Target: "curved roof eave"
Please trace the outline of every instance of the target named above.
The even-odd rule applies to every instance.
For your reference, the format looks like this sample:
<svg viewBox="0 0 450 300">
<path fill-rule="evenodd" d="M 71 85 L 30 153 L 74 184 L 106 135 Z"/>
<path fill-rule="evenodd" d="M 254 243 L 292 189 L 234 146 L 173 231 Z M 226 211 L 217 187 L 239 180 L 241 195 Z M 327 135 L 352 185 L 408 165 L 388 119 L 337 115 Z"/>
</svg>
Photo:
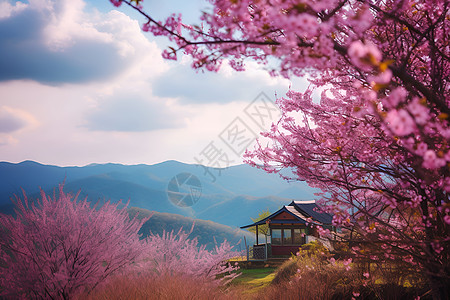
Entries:
<svg viewBox="0 0 450 300">
<path fill-rule="evenodd" d="M 258 225 L 264 225 L 268 219 L 271 219 L 277 215 L 283 212 L 287 212 L 288 213 L 294 217 L 303 224 L 310 223 L 318 225 L 322 225 L 320 223 L 312 221 L 313 222 L 308 222 L 307 218 L 299 213 L 296 213 L 291 211 L 285 206 L 283 206 L 283 207 L 274 213 L 263 219 L 254 223 L 249 225 L 242 226 L 239 228 L 243 229 L 251 227 Z"/>
</svg>

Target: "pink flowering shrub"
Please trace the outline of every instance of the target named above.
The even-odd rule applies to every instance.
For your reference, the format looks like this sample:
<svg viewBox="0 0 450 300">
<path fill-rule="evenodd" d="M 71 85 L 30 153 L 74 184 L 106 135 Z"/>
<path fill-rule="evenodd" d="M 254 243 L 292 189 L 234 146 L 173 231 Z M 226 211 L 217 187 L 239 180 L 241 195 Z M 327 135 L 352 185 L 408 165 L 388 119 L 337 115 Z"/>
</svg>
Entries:
<svg viewBox="0 0 450 300">
<path fill-rule="evenodd" d="M 302 247 L 297 254 L 283 264 L 277 271 L 271 287 L 261 295 L 263 299 L 276 299 L 278 294 L 286 295 L 286 299 L 346 299 L 353 291 L 357 291 L 361 281 L 358 273 L 350 267 L 350 262 L 330 258 L 330 254 L 324 246 L 316 243 L 317 244 L 307 244 Z"/>
<path fill-rule="evenodd" d="M 50 198 L 42 191 L 40 201 L 30 204 L 25 194 L 23 201 L 16 197 L 16 217 L 0 214 L 0 289 L 3 296 L 14 298 L 39 299 L 68 299 L 84 291 L 90 291 L 106 280 L 113 274 L 131 264 L 141 255 L 144 248 L 139 239 L 138 231 L 145 220 L 129 219 L 126 206 L 118 210 L 120 203 L 112 204 L 108 202 L 99 207 L 92 207 L 86 200 L 80 201 L 75 197 L 64 193 L 62 184 L 56 197 Z"/>
<path fill-rule="evenodd" d="M 10 298 L 70 299 L 76 296 L 85 297 L 100 284 L 107 284 L 107 280 L 112 276 L 140 280 L 144 278 L 184 278 L 191 281 L 196 280 L 206 286 L 225 284 L 237 276 L 238 267 L 226 261 L 236 255 L 229 243 L 225 241 L 213 251 L 207 251 L 204 246 L 199 246 L 197 238 L 189 239 L 190 232 L 165 233 L 161 236 L 153 235 L 142 240 L 138 233 L 141 227 L 149 218 L 141 218 L 136 214 L 131 220 L 126 205 L 120 209 L 121 203 L 113 204 L 108 202 L 99 207 L 90 205 L 87 199 L 80 201 L 75 197 L 64 193 L 61 184 L 58 195 L 51 198 L 41 191 L 41 200 L 30 204 L 25 194 L 23 201 L 16 197 L 16 217 L 0 214 L 0 295 Z"/>
<path fill-rule="evenodd" d="M 240 254 L 232 251 L 232 247 L 226 241 L 216 247 L 215 251 L 207 251 L 204 246 L 199 246 L 196 238 L 188 239 L 191 232 L 185 232 L 180 229 L 177 233 L 171 232 L 165 232 L 161 235 L 151 235 L 143 241 L 144 249 L 139 265 L 116 275 L 109 281 L 89 294 L 85 293 L 80 295 L 79 299 L 216 299 L 239 299 L 239 291 L 222 289 L 229 282 L 239 275 L 237 266 L 228 262 L 227 259 Z"/>
<path fill-rule="evenodd" d="M 216 281 L 218 283 L 225 284 L 240 274 L 237 271 L 239 267 L 228 262 L 228 259 L 241 254 L 232 251 L 232 246 L 226 241 L 216 246 L 212 252 L 205 249 L 206 245 L 199 245 L 197 238 L 188 239 L 193 230 L 194 223 L 190 232 L 185 232 L 180 229 L 176 234 L 173 232 L 164 232 L 161 236 L 157 235 L 151 235 L 145 239 L 146 248 L 145 259 L 143 265 L 143 273 L 147 272 L 150 276 L 154 275 L 159 276 L 177 276 L 184 275 L 196 278 L 199 280 Z"/>
<path fill-rule="evenodd" d="M 274 299 L 282 295 L 284 299 L 408 299 L 428 292 L 423 287 L 423 277 L 414 273 L 408 268 L 407 264 L 401 263 L 384 262 L 380 264 L 369 264 L 363 260 L 355 260 L 351 258 L 346 258 L 351 252 L 343 251 L 332 254 L 321 243 L 313 242 L 300 247 L 299 251 L 287 261 L 278 269 L 275 277 L 270 286 L 263 292 L 258 295 L 258 299 Z M 336 259 L 335 256 L 343 256 Z"/>
</svg>

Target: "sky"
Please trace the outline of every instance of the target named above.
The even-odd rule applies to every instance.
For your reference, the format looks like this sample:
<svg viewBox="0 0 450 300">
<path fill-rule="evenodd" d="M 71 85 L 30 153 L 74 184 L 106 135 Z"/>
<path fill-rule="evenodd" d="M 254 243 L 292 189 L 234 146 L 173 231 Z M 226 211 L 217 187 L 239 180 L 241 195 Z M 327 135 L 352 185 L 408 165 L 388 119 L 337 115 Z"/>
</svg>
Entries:
<svg viewBox="0 0 450 300">
<path fill-rule="evenodd" d="M 181 57 L 176 62 L 164 60 L 160 54 L 168 44 L 165 38 L 157 38 L 139 29 L 145 19 L 125 6 L 116 8 L 107 0 L 42 0 L 18 1 L 0 0 L 0 161 L 19 162 L 26 160 L 61 166 L 81 166 L 94 163 L 151 164 L 169 160 L 223 167 L 241 163 L 243 150 L 252 146 L 260 131 L 268 127 L 271 121 L 276 121 L 278 112 L 273 103 L 275 95 L 283 96 L 290 86 L 298 90 L 306 85 L 302 78 L 293 82 L 286 79 L 270 77 L 260 66 L 249 61 L 245 72 L 235 72 L 225 64 L 218 73 L 197 72 L 191 68 L 189 57 Z M 199 12 L 207 7 L 206 1 L 164 1 L 144 0 L 144 10 L 157 19 L 163 19 L 172 12 L 182 13 L 186 23 L 198 23 Z"/>
</svg>

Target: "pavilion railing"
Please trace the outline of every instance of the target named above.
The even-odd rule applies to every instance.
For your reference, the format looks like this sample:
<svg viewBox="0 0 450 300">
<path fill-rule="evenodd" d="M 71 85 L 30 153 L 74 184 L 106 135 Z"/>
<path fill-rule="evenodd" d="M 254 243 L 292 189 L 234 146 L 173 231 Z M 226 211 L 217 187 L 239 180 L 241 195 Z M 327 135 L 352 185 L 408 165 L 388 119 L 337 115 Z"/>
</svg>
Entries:
<svg viewBox="0 0 450 300">
<path fill-rule="evenodd" d="M 258 244 L 260 245 L 247 246 L 247 260 L 267 260 L 269 256 L 270 258 L 271 252 L 271 244 Z"/>
</svg>

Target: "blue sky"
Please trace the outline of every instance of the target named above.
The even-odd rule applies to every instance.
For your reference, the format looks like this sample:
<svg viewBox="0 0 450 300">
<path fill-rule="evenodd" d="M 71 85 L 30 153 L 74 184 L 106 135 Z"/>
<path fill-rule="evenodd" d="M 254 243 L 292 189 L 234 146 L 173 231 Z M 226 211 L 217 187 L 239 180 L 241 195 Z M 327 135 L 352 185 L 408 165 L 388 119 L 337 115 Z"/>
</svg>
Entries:
<svg viewBox="0 0 450 300">
<path fill-rule="evenodd" d="M 273 101 L 276 93 L 283 96 L 291 82 L 280 78 L 272 78 L 256 64 L 248 62 L 247 71 L 238 73 L 225 66 L 217 73 L 198 73 L 189 67 L 189 58 L 183 57 L 176 62 L 162 60 L 160 53 L 167 45 L 166 39 L 157 39 L 139 29 L 144 19 L 125 6 L 117 9 L 106 0 L 48 0 L 10 1 L 0 0 L 0 160 L 14 162 L 33 160 L 46 164 L 65 165 L 81 165 L 111 162 L 130 164 L 151 164 L 171 159 L 192 163 L 200 161 L 211 165 L 226 166 L 225 159 L 219 164 L 218 159 L 226 154 L 233 165 L 242 161 L 228 138 L 241 145 L 247 145 L 246 141 L 257 134 L 262 128 L 250 111 L 262 106 L 259 96 L 262 91 Z M 145 0 L 144 9 L 157 19 L 162 19 L 174 9 L 183 14 L 189 23 L 195 22 L 201 9 L 207 7 L 204 1 L 155 1 Z M 244 129 L 255 134 L 233 138 L 232 131 L 242 133 Z M 293 88 L 301 89 L 304 84 L 299 80 Z M 211 158 L 212 150 L 216 151 L 215 162 Z"/>
</svg>

